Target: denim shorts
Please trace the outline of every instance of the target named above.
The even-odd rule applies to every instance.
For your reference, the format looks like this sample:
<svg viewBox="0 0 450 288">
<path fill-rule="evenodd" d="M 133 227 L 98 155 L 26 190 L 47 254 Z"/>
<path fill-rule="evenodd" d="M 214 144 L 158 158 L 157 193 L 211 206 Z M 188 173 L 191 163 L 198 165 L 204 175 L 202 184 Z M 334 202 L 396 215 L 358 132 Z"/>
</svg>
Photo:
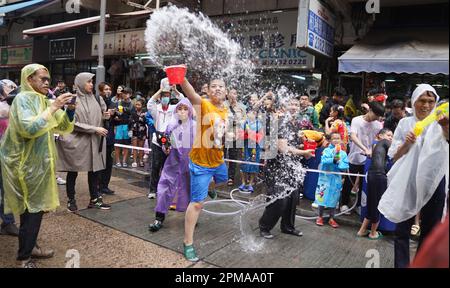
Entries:
<svg viewBox="0 0 450 288">
<path fill-rule="evenodd" d="M 116 126 L 115 140 L 130 140 L 130 138 L 128 134 L 128 125 L 126 124 L 124 125 L 122 125 Z"/>
</svg>

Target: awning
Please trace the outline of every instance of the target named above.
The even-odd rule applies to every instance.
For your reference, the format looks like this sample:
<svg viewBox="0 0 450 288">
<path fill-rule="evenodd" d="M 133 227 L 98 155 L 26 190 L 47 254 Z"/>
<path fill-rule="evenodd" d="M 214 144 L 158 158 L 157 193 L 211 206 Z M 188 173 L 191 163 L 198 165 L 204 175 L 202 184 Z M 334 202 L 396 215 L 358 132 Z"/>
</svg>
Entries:
<svg viewBox="0 0 450 288">
<path fill-rule="evenodd" d="M 26 36 L 33 36 L 49 34 L 53 33 L 60 32 L 73 28 L 75 28 L 93 23 L 100 21 L 100 16 L 95 16 L 93 17 L 85 18 L 61 23 L 34 28 L 26 30 L 23 31 L 23 35 Z M 109 18 L 111 16 L 107 15 L 106 14 L 106 18 Z"/>
<path fill-rule="evenodd" d="M 449 74 L 449 40 L 448 29 L 434 29 L 428 28 L 424 29 L 414 28 L 410 28 L 407 30 L 377 30 L 370 32 L 367 36 L 339 58 L 339 72 L 348 73 L 372 72 L 375 73 L 440 74 Z"/>
<path fill-rule="evenodd" d="M 154 10 L 152 9 L 150 10 L 142 10 L 131 12 L 116 14 L 111 15 L 114 17 L 119 17 L 138 16 L 146 16 L 152 13 L 153 13 Z"/>
<path fill-rule="evenodd" d="M 32 1 L 27 1 L 4 6 L 0 7 L 0 16 L 4 14 L 5 14 L 29 7 L 43 2 L 46 0 L 30 0 Z"/>
<path fill-rule="evenodd" d="M 26 30 L 23 31 L 23 35 L 26 37 L 51 34 L 52 33 L 62 32 L 69 29 L 76 28 L 94 23 L 100 21 L 100 15 L 92 17 L 70 21 L 56 24 L 39 27 Z M 132 17 L 136 18 L 146 16 L 153 12 L 153 10 L 143 10 L 141 11 L 137 11 L 125 13 L 109 15 L 108 13 L 105 18 L 121 18 Z"/>
</svg>

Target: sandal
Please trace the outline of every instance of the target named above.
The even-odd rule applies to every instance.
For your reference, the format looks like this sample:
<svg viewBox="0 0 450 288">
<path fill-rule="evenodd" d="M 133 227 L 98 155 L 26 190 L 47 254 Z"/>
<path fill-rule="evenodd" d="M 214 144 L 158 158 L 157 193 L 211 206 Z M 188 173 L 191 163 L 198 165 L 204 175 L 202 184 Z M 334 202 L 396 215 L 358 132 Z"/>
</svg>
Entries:
<svg viewBox="0 0 450 288">
<path fill-rule="evenodd" d="M 417 236 L 419 235 L 421 230 L 419 225 L 412 225 L 411 231 L 411 235 L 413 236 Z"/>
<path fill-rule="evenodd" d="M 357 234 L 357 237 L 363 238 L 368 237 L 368 236 L 370 233 L 370 231 L 366 230 L 364 235 L 361 235 Z"/>
<path fill-rule="evenodd" d="M 383 234 L 381 232 L 377 231 L 377 236 L 373 238 L 369 236 L 371 235 L 370 234 L 367 236 L 369 240 L 378 240 L 382 238 L 383 238 Z"/>
</svg>

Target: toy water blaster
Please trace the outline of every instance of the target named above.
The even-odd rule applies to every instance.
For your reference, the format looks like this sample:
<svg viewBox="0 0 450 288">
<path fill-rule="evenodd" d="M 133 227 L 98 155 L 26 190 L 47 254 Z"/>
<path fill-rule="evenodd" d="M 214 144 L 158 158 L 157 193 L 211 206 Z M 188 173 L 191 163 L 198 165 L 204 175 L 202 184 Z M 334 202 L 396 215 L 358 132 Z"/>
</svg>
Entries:
<svg viewBox="0 0 450 288">
<path fill-rule="evenodd" d="M 165 150 L 169 150 L 171 147 L 171 143 L 169 135 L 165 133 L 159 134 L 157 139 L 159 143 Z"/>
<path fill-rule="evenodd" d="M 416 136 L 417 137 L 421 135 L 425 129 L 427 127 L 434 122 L 438 120 L 438 118 L 442 115 L 446 115 L 444 116 L 449 117 L 449 103 L 447 102 L 443 104 L 442 104 L 438 107 L 427 117 L 424 120 L 417 122 L 415 126 L 413 131 Z"/>
<path fill-rule="evenodd" d="M 335 156 L 337 159 L 341 159 L 340 158 L 341 145 L 337 145 L 335 148 Z"/>
</svg>

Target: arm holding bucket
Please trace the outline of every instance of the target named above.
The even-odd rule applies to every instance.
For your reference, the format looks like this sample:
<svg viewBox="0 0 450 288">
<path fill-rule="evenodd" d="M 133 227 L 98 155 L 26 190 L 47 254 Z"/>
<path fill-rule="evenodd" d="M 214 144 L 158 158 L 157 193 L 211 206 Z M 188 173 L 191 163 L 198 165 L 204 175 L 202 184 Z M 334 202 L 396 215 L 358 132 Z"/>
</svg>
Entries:
<svg viewBox="0 0 450 288">
<path fill-rule="evenodd" d="M 202 97 L 197 94 L 195 90 L 186 78 L 185 79 L 181 85 L 182 89 L 187 97 L 193 105 L 201 105 Z"/>
</svg>

